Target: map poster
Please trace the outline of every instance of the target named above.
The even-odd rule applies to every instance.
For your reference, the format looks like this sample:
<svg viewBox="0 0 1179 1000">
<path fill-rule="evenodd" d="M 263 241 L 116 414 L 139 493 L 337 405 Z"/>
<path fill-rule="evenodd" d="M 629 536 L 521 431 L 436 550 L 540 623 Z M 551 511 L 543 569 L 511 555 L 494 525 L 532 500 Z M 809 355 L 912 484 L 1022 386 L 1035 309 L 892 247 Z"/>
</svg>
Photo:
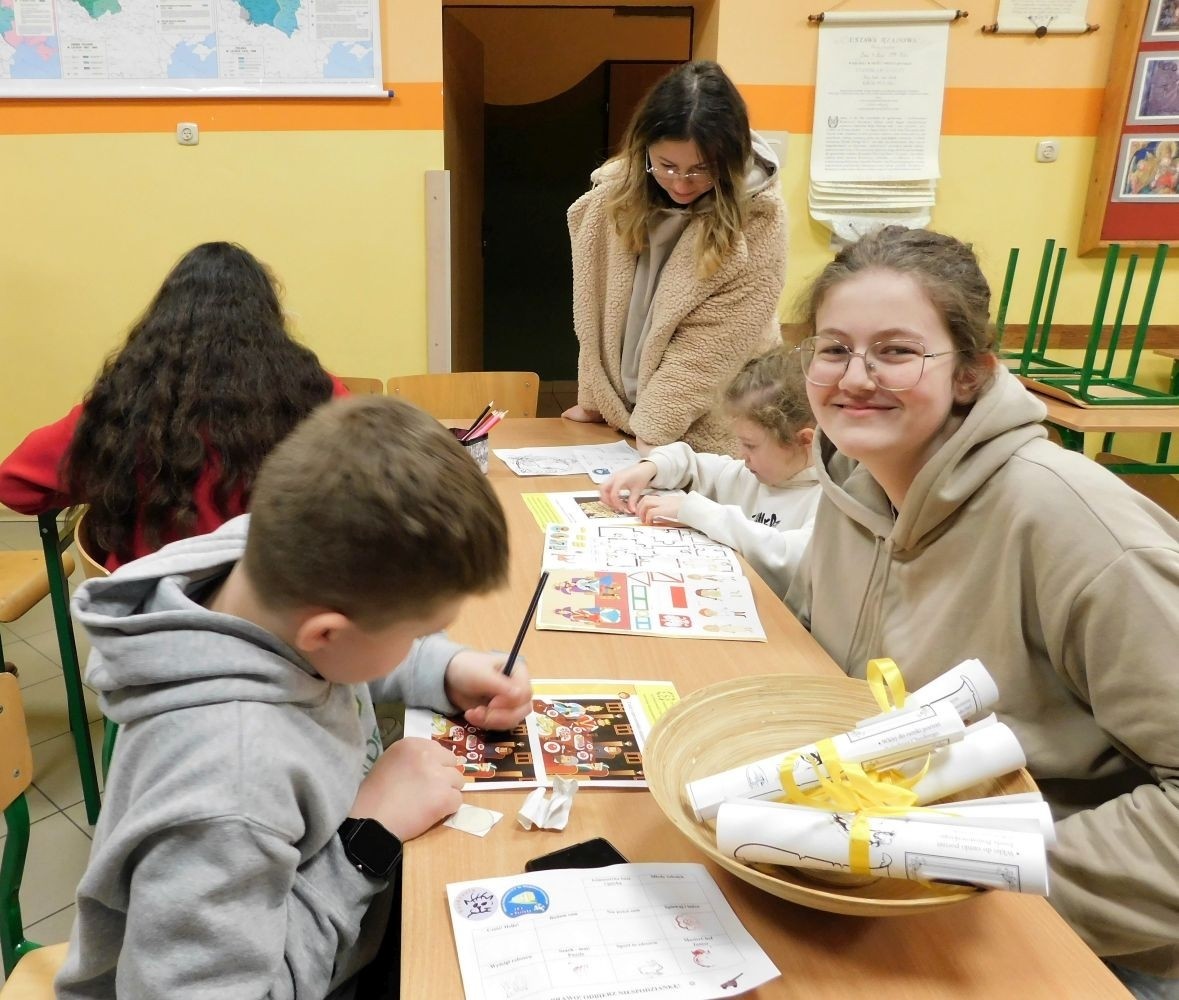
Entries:
<svg viewBox="0 0 1179 1000">
<path fill-rule="evenodd" d="M 0 97 L 16 98 L 289 96 L 294 97 L 387 96 L 380 62 L 379 0 L 0 0 Z"/>
</svg>

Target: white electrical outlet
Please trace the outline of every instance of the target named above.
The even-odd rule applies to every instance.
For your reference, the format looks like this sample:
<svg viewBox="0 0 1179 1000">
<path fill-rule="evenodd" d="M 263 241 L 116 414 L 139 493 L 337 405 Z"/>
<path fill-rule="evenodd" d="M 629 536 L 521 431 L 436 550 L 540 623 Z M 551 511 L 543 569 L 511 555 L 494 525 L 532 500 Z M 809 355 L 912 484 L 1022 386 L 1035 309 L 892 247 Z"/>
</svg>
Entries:
<svg viewBox="0 0 1179 1000">
<path fill-rule="evenodd" d="M 1037 162 L 1048 163 L 1054 162 L 1058 159 L 1060 150 L 1058 141 L 1053 139 L 1046 139 L 1037 142 L 1035 158 Z"/>
<path fill-rule="evenodd" d="M 196 123 L 188 122 L 182 122 L 177 124 L 176 129 L 176 139 L 178 143 L 182 145 L 193 146 L 198 144 L 199 140 L 199 127 Z"/>
</svg>

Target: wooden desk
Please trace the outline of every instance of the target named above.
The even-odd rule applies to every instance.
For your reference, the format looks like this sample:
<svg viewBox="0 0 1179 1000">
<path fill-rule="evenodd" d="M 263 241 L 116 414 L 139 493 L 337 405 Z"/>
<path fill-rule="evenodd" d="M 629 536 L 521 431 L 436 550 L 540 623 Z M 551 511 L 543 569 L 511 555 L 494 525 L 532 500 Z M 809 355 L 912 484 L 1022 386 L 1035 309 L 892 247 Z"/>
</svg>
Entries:
<svg viewBox="0 0 1179 1000">
<path fill-rule="evenodd" d="M 1166 436 L 1179 430 L 1179 406 L 1143 406 L 1139 407 L 1111 406 L 1080 407 L 1029 389 L 1032 396 L 1044 403 L 1048 410 L 1046 421 L 1059 429 L 1064 447 L 1080 452 L 1084 450 L 1085 434 L 1094 433 L 1112 436 L 1117 433 L 1148 433 Z M 1174 473 L 1179 470 L 1166 466 L 1154 466 L 1145 464 L 1137 471 Z M 1166 448 L 1161 448 L 1159 462 L 1165 462 Z M 1110 445 L 1106 441 L 1102 450 L 1109 450 Z"/>
<path fill-rule="evenodd" d="M 1012 997 L 1127 997 L 1124 989 L 1044 900 L 994 891 L 932 915 L 874 919 L 837 916 L 797 906 L 763 893 L 710 863 L 711 873 L 747 928 L 783 974 L 745 997 L 845 999 L 855 996 L 917 1000 Z M 439 826 L 405 846 L 401 994 L 403 1000 L 457 1000 L 463 996 L 444 887 L 449 882 L 519 873 L 528 859 L 598 835 L 606 836 L 632 861 L 700 861 L 704 860 L 670 824 L 646 791 L 581 789 L 565 831 L 523 831 L 514 819 L 527 790 L 479 791 L 470 800 L 504 813 L 504 818 L 483 840 Z M 672 679 L 682 696 L 699 687 L 742 673 L 833 674 L 839 669 L 765 585 L 749 573 L 768 643 L 704 641 L 530 630 L 522 649 L 533 677 L 603 677 Z M 518 494 L 589 488 L 587 478 L 516 478 L 493 456 L 490 473 L 508 515 L 512 548 L 510 585 L 501 592 L 470 601 L 450 633 L 454 638 L 478 647 L 504 649 L 511 642 L 539 572 L 542 534 Z M 578 425 L 555 419 L 507 420 L 492 432 L 492 447 L 609 442 L 618 436 L 602 426 Z"/>
</svg>

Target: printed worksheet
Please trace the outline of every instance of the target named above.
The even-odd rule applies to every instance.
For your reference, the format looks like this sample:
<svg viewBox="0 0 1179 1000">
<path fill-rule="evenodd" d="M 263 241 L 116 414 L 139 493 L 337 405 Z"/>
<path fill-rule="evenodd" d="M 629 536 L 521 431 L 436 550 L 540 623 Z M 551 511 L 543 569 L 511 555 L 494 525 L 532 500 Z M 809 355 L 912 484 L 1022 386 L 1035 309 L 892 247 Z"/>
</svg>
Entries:
<svg viewBox="0 0 1179 1000">
<path fill-rule="evenodd" d="M 550 570 L 577 569 L 595 569 L 625 571 L 679 572 L 744 577 L 734 550 L 693 529 L 680 526 L 648 526 L 607 521 L 572 525 L 549 525 L 546 529 L 545 545 L 542 557 L 543 568 Z"/>
<path fill-rule="evenodd" d="M 602 501 L 597 492 L 585 491 L 570 492 L 524 493 L 521 497 L 541 528 L 546 529 L 549 524 L 576 525 L 598 522 L 609 522 L 613 524 L 640 524 L 639 518 L 635 515 L 615 510 Z M 652 490 L 647 492 L 659 495 L 685 495 L 679 490 Z"/>
<path fill-rule="evenodd" d="M 543 476 L 588 475 L 595 484 L 603 482 L 616 472 L 638 462 L 641 456 L 627 441 L 621 440 L 608 445 L 544 447 L 513 449 L 494 449 L 494 454 L 504 462 L 518 476 Z"/>
<path fill-rule="evenodd" d="M 642 754 L 650 727 L 679 699 L 673 683 L 660 681 L 570 680 L 533 680 L 533 712 L 512 731 L 489 733 L 467 724 L 462 717 L 449 717 L 424 709 L 406 708 L 405 736 L 429 738 L 461 757 L 468 780 L 467 790 L 551 785 L 554 775 L 575 779 L 581 784 L 615 787 L 647 787 Z"/>
<path fill-rule="evenodd" d="M 625 864 L 606 868 L 557 870 L 449 884 L 447 892 L 466 1000 L 590 1000 L 659 997 L 696 1000 L 739 995 L 781 974 L 742 925 L 704 866 L 695 864 Z"/>
</svg>

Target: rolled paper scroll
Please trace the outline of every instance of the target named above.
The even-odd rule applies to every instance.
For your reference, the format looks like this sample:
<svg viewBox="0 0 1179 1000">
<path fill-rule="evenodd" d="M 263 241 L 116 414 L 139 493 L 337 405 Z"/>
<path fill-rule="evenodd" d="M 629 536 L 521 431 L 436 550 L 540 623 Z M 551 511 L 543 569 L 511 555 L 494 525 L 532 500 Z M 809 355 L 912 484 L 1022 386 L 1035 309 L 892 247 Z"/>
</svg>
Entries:
<svg viewBox="0 0 1179 1000">
<path fill-rule="evenodd" d="M 886 768 L 963 738 L 965 728 L 956 708 L 945 699 L 936 704 L 889 712 L 871 725 L 861 726 L 831 738 L 830 742 L 841 761 L 875 769 Z M 816 766 L 826 774 L 818 744 L 809 744 L 764 759 L 688 783 L 685 792 L 698 820 L 714 818 L 722 802 L 732 799 L 775 800 L 783 797 L 783 785 L 780 774 L 781 766 L 793 756 L 792 776 L 799 790 L 817 787 Z"/>
<path fill-rule="evenodd" d="M 921 881 L 971 885 L 1047 896 L 1048 880 L 1045 841 L 1038 831 L 1004 829 L 981 825 L 955 825 L 943 820 L 923 821 L 921 812 L 898 817 L 855 816 L 788 804 L 743 801 L 723 803 L 717 815 L 717 849 L 739 861 L 783 865 L 831 874 L 864 874 Z M 861 828 L 860 844 L 853 843 L 853 827 Z M 858 854 L 863 861 L 853 865 L 852 857 Z"/>
<path fill-rule="evenodd" d="M 997 702 L 999 695 L 997 686 L 982 662 L 977 659 L 968 659 L 955 666 L 912 693 L 908 694 L 905 701 L 906 711 L 910 706 L 929 705 L 945 702 L 952 704 L 963 720 L 968 720 L 984 712 Z M 860 725 L 873 724 L 893 713 L 886 712 L 861 721 Z"/>
</svg>

